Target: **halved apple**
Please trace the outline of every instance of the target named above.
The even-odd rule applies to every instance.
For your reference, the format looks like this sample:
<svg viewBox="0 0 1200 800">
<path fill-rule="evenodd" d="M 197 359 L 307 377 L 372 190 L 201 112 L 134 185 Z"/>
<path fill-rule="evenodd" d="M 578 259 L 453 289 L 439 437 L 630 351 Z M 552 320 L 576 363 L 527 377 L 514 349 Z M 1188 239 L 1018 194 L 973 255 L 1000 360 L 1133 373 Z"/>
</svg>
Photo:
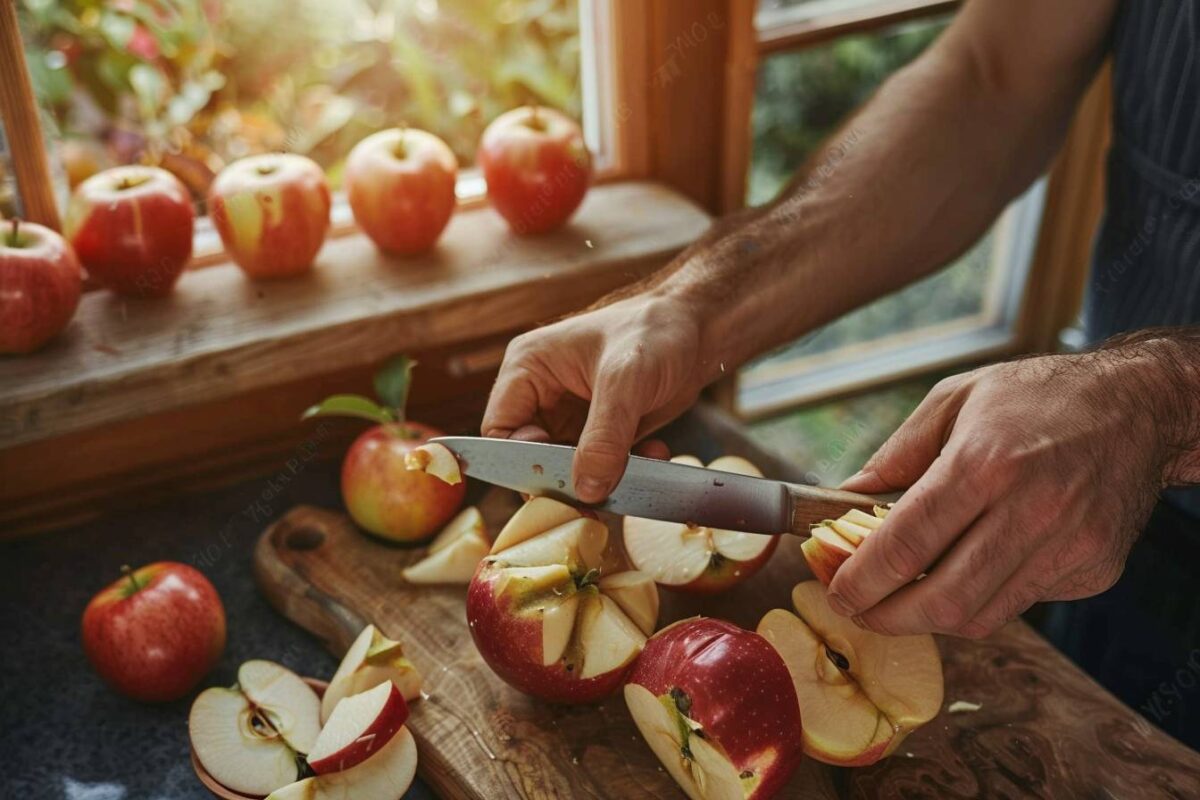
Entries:
<svg viewBox="0 0 1200 800">
<path fill-rule="evenodd" d="M 937 715 L 942 702 L 944 688 L 941 662 L 936 644 L 930 635 L 887 637 L 860 628 L 828 607 L 825 589 L 816 581 L 808 581 L 795 586 L 793 600 L 798 616 L 777 608 L 763 617 L 757 631 L 778 650 L 791 674 L 804 724 L 804 753 L 828 764 L 851 766 L 869 765 L 892 753 L 908 734 Z"/>
<path fill-rule="evenodd" d="M 785 785 L 802 758 L 801 715 L 792 679 L 778 652 L 759 635 L 724 621 L 697 617 L 670 625 L 648 641 L 623 691 L 634 723 L 663 765 L 691 800 L 752 800 L 769 798 Z"/>
<path fill-rule="evenodd" d="M 623 538 L 626 552 L 637 569 L 648 574 L 659 584 L 673 589 L 698 593 L 711 593 L 727 589 L 748 578 L 766 564 L 778 545 L 779 536 L 745 533 L 625 516 L 623 524 Z M 734 456 L 724 456 L 710 463 L 708 468 L 738 474 L 762 477 L 762 473 L 747 460 Z M 694 456 L 683 455 L 671 459 L 675 463 L 703 466 Z"/>
<path fill-rule="evenodd" d="M 274 662 L 263 660 L 251 660 L 243 663 L 238 669 L 238 685 L 241 691 L 294 751 L 305 754 L 310 752 L 320 732 L 321 726 L 320 712 L 321 700 L 312 688 L 293 672 Z"/>
<path fill-rule="evenodd" d="M 843 563 L 852 556 L 867 537 L 881 526 L 890 507 L 875 506 L 873 516 L 857 509 L 852 510 L 835 520 L 829 520 L 812 528 L 810 536 L 801 546 L 802 552 L 814 576 L 828 587 L 834 576 Z"/>
<path fill-rule="evenodd" d="M 365 760 L 345 770 L 311 777 L 291 784 L 271 793 L 266 800 L 401 800 L 410 787 L 416 772 L 417 762 L 417 751 L 414 739 L 406 727 L 400 727 L 383 746 Z"/>
<path fill-rule="evenodd" d="M 432 542 L 425 558 L 403 570 L 402 575 L 409 583 L 426 584 L 468 583 L 481 559 L 488 554 L 491 544 L 487 537 L 483 518 L 476 506 L 470 506 L 454 517 Z"/>
<path fill-rule="evenodd" d="M 497 545 L 505 544 L 482 561 L 468 589 L 467 610 L 470 631 L 483 658 L 500 677 L 523 692 L 552 701 L 574 703 L 594 701 L 616 690 L 645 642 L 645 629 L 657 616 L 657 590 L 637 576 L 601 575 L 607 557 L 608 531 L 603 523 L 557 501 L 534 497 L 516 513 L 497 539 Z"/>
<path fill-rule="evenodd" d="M 348 697 L 338 704 L 323 728 L 306 760 L 317 775 L 346 770 L 364 761 L 385 745 L 403 725 L 408 717 L 407 704 L 394 684 L 385 682 L 368 691 Z"/>
<path fill-rule="evenodd" d="M 352 644 L 343 658 L 321 701 L 320 714 L 322 722 L 327 722 L 337 705 L 343 698 L 369 690 L 382 683 L 393 683 L 406 701 L 411 702 L 419 697 L 421 692 L 421 676 L 410 660 L 406 658 L 401 644 L 388 638 L 373 625 L 368 624 Z"/>
<path fill-rule="evenodd" d="M 405 465 L 408 470 L 421 471 L 438 478 L 448 484 L 454 485 L 462 482 L 461 472 L 457 459 L 452 451 L 440 443 L 431 442 L 412 449 L 405 456 Z"/>
<path fill-rule="evenodd" d="M 249 795 L 264 795 L 297 779 L 300 770 L 297 755 L 276 729 L 266 714 L 254 706 L 246 696 L 235 688 L 213 687 L 200 692 L 191 708 L 188 723 L 190 740 L 197 758 L 212 777 L 229 789 Z"/>
</svg>

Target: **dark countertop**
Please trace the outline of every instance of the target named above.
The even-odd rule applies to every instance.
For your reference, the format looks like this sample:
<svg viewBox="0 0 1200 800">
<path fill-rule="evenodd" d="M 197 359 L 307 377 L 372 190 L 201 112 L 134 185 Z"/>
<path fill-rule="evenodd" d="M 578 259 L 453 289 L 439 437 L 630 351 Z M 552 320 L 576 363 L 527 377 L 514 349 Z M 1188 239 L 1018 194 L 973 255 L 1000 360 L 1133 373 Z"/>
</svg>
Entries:
<svg viewBox="0 0 1200 800">
<path fill-rule="evenodd" d="M 0 664 L 0 748 L 6 764 L 0 775 L 0 798 L 31 800 L 196 800 L 212 797 L 196 778 L 190 763 L 186 720 L 191 700 L 205 686 L 234 684 L 237 665 L 254 657 L 273 659 L 304 675 L 329 678 L 337 663 L 311 635 L 279 616 L 256 590 L 251 571 L 251 550 L 264 526 L 299 502 L 338 508 L 337 463 L 296 461 L 294 468 L 218 491 L 181 497 L 162 504 L 114 514 L 80 526 L 0 546 L 0 619 L 4 619 Z M 79 620 L 90 597 L 118 577 L 123 563 L 138 566 L 158 560 L 182 561 L 197 567 L 214 583 L 224 602 L 228 624 L 228 645 L 218 665 L 188 698 L 166 705 L 143 705 L 112 692 L 89 667 L 80 643 Z M 418 780 L 406 796 L 410 800 L 429 800 L 434 795 Z"/>
</svg>

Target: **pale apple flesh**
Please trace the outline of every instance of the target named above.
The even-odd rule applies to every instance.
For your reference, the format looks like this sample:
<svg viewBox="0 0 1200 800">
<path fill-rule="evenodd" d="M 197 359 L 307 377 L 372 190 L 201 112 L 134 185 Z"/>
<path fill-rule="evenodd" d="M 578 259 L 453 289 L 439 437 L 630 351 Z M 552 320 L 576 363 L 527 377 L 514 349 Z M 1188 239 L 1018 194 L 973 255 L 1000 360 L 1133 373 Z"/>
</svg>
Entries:
<svg viewBox="0 0 1200 800">
<path fill-rule="evenodd" d="M 264 795 L 295 780 L 298 776 L 298 764 L 296 754 L 270 722 L 239 690 L 213 686 L 198 695 L 191 708 L 188 721 L 190 741 L 197 758 L 206 771 L 223 786 L 235 791 L 252 795 Z"/>
<path fill-rule="evenodd" d="M 401 800 L 411 785 L 417 768 L 417 751 L 414 739 L 406 727 L 400 727 L 385 745 L 365 760 L 345 770 L 312 777 L 290 784 L 271 793 L 266 800 Z"/>
<path fill-rule="evenodd" d="M 405 655 L 401 644 L 387 637 L 373 625 L 367 624 L 345 654 L 321 701 L 320 712 L 321 722 L 327 722 L 336 707 L 343 698 L 370 690 L 382 683 L 393 683 L 406 701 L 411 702 L 420 697 L 422 680 L 419 671 Z"/>
<path fill-rule="evenodd" d="M 450 450 L 440 443 L 428 443 L 419 446 L 408 452 L 405 457 L 405 465 L 408 470 L 424 472 L 437 478 L 450 485 L 455 485 L 462 482 L 461 471 L 456 457 Z"/>
<path fill-rule="evenodd" d="M 262 660 L 252 660 L 243 663 L 238 669 L 238 685 L 242 693 L 254 704 L 286 742 L 299 753 L 306 754 L 310 752 L 320 732 L 321 726 L 320 711 L 321 701 L 313 689 L 293 672 L 273 662 Z"/>
<path fill-rule="evenodd" d="M 908 734 L 937 715 L 943 699 L 943 674 L 936 643 L 930 635 L 887 637 L 860 628 L 828 607 L 825 589 L 814 580 L 797 585 L 792 593 L 797 615 L 778 609 L 769 612 L 760 623 L 757 631 L 777 649 L 791 673 L 802 715 L 805 753 L 826 763 L 847 766 L 869 765 L 892 753 Z"/>
<path fill-rule="evenodd" d="M 476 507 L 472 506 L 465 509 L 452 519 L 433 541 L 425 558 L 403 570 L 402 575 L 408 582 L 418 584 L 465 584 L 469 582 L 479 563 L 488 553 L 491 547 L 482 516 Z"/>
<path fill-rule="evenodd" d="M 323 728 L 307 760 L 313 771 L 319 775 L 346 770 L 366 760 L 385 745 L 404 724 L 408 716 L 408 707 L 398 690 L 391 682 L 380 684 L 373 689 L 344 699 L 336 707 Z"/>
<path fill-rule="evenodd" d="M 505 550 L 527 539 L 581 517 L 581 513 L 577 509 L 556 500 L 544 497 L 532 497 L 515 512 L 496 537 L 491 550 L 492 554 Z"/>
<path fill-rule="evenodd" d="M 696 593 L 710 593 L 724 590 L 752 576 L 767 562 L 778 545 L 779 537 L 625 516 L 623 523 L 623 538 L 626 552 L 637 569 L 650 575 L 658 584 L 679 590 Z M 737 456 L 723 456 L 710 463 L 708 468 L 738 474 L 762 477 L 762 473 L 750 462 Z M 703 466 L 695 456 L 683 455 L 671 459 L 674 463 Z"/>
<path fill-rule="evenodd" d="M 801 546 L 802 552 L 814 576 L 826 586 L 830 584 L 841 565 L 853 555 L 869 535 L 880 528 L 890 507 L 875 506 L 873 516 L 855 508 L 836 520 L 828 520 L 812 529 L 809 537 Z"/>
<path fill-rule="evenodd" d="M 656 586 L 652 578 L 636 569 L 603 576 L 598 583 L 599 589 L 603 594 L 612 599 L 637 627 L 647 636 L 652 635 L 657 625 L 660 602 Z"/>
</svg>

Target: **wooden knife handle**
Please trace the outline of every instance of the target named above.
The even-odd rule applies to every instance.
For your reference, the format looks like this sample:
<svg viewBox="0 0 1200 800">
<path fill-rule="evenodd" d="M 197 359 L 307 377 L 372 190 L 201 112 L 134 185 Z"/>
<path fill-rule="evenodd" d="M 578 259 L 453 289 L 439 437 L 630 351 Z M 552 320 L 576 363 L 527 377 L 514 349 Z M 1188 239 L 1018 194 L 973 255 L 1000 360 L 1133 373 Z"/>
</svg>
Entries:
<svg viewBox="0 0 1200 800">
<path fill-rule="evenodd" d="M 787 484 L 792 503 L 791 533 L 805 537 L 809 536 L 810 526 L 824 520 L 838 518 L 854 507 L 871 514 L 875 506 L 885 506 L 897 499 L 898 495 L 882 497 L 865 495 L 846 491 L 796 484 Z"/>
</svg>

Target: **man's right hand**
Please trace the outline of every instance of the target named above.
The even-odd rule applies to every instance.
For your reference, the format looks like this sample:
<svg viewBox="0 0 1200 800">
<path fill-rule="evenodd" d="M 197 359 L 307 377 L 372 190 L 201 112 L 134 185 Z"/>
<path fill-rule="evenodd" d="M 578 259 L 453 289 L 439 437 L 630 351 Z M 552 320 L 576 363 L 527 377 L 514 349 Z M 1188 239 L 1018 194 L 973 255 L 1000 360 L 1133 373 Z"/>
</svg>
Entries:
<svg viewBox="0 0 1200 800">
<path fill-rule="evenodd" d="M 516 337 L 509 345 L 483 420 L 483 436 L 544 441 L 579 442 L 573 469 L 575 492 L 581 501 L 601 502 L 619 482 L 634 443 L 688 409 L 712 375 L 702 366 L 699 316 L 676 300 L 650 291 Z M 653 445 L 643 454 L 662 457 L 665 447 Z"/>
</svg>

